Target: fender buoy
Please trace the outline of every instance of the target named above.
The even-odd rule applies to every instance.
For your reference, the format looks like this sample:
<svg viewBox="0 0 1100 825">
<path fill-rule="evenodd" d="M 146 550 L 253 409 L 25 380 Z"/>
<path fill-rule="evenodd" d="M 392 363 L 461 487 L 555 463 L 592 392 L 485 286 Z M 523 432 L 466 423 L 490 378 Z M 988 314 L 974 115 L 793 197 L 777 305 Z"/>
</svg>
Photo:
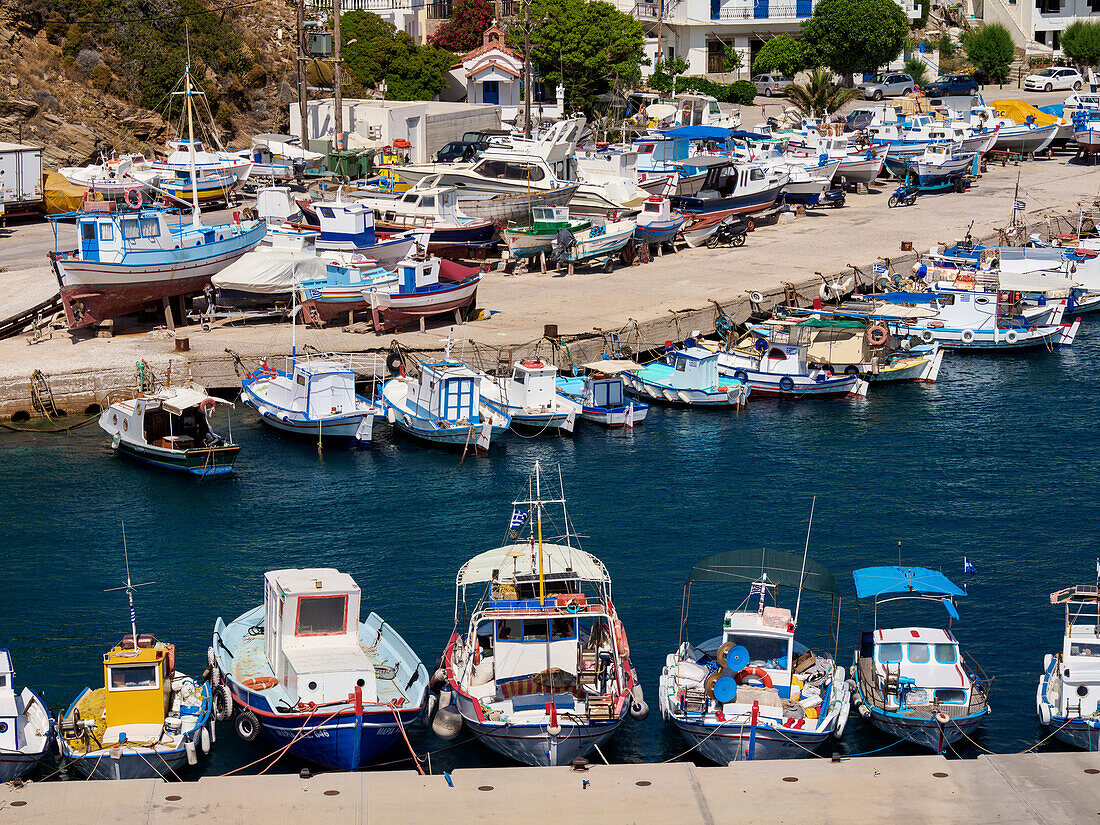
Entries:
<svg viewBox="0 0 1100 825">
<path fill-rule="evenodd" d="M 216 687 L 212 696 L 212 713 L 215 721 L 227 721 L 232 715 L 234 707 L 232 693 L 227 683 Z"/>
<path fill-rule="evenodd" d="M 773 688 L 773 683 L 771 678 L 764 669 L 756 666 L 748 666 L 737 672 L 734 677 L 738 685 L 741 685 L 745 679 L 751 676 L 761 679 L 765 688 Z"/>
<path fill-rule="evenodd" d="M 208 756 L 211 752 L 212 746 L 209 729 L 204 725 L 199 732 L 199 748 L 204 756 Z"/>
<path fill-rule="evenodd" d="M 242 710 L 236 717 L 234 724 L 237 734 L 244 742 L 252 742 L 259 736 L 260 730 L 260 722 L 258 717 L 250 710 Z"/>
<path fill-rule="evenodd" d="M 257 677 L 244 680 L 241 684 L 250 690 L 257 691 L 261 691 L 269 689 L 278 684 L 278 680 L 273 677 Z"/>
<path fill-rule="evenodd" d="M 1006 332 L 1005 337 L 1005 341 L 1010 344 L 1014 344 L 1018 341 L 1019 335 L 1015 329 L 1011 329 Z"/>
<path fill-rule="evenodd" d="M 888 338 L 888 330 L 884 324 L 878 323 L 869 327 L 866 334 L 867 340 L 870 345 L 876 347 L 884 345 Z"/>
<path fill-rule="evenodd" d="M 734 379 L 743 383 L 747 383 L 748 379 L 748 375 L 746 371 L 742 369 L 737 369 L 733 375 Z"/>
<path fill-rule="evenodd" d="M 973 342 L 975 338 L 975 332 L 971 329 L 964 329 L 961 334 L 961 339 L 963 343 L 969 344 Z"/>
<path fill-rule="evenodd" d="M 849 699 L 841 702 L 837 724 L 833 734 L 835 738 L 840 739 L 842 738 L 850 712 L 851 706 L 851 700 Z"/>
<path fill-rule="evenodd" d="M 1038 715 L 1041 723 L 1045 726 L 1050 725 L 1052 716 L 1050 706 L 1044 702 L 1040 702 L 1038 705 Z"/>
<path fill-rule="evenodd" d="M 761 304 L 764 300 L 764 296 L 758 291 L 752 291 L 749 295 L 750 301 L 757 304 Z"/>
<path fill-rule="evenodd" d="M 926 329 L 921 332 L 920 336 L 921 340 L 925 343 L 931 343 L 934 339 L 934 335 L 931 330 Z"/>
<path fill-rule="evenodd" d="M 942 726 L 947 724 L 950 720 L 949 716 L 941 711 L 936 714 L 934 718 L 937 723 Z"/>
<path fill-rule="evenodd" d="M 391 375 L 396 375 L 401 367 L 403 366 L 403 361 L 400 355 L 396 352 L 391 352 L 386 359 L 386 365 L 387 369 Z"/>
<path fill-rule="evenodd" d="M 125 201 L 128 206 L 133 209 L 139 209 L 142 205 L 142 195 L 140 189 L 136 188 L 129 188 L 125 190 Z M 131 196 L 135 196 L 132 200 Z"/>
<path fill-rule="evenodd" d="M 794 385 L 793 379 L 788 376 L 783 376 L 779 382 L 779 386 L 782 391 L 786 392 L 793 391 Z"/>
</svg>

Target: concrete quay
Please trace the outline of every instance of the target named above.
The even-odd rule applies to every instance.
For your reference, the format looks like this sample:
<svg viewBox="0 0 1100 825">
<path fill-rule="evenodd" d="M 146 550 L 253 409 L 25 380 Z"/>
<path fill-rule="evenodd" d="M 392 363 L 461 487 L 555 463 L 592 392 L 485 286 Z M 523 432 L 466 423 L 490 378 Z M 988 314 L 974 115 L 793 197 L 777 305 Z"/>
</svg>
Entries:
<svg viewBox="0 0 1100 825">
<path fill-rule="evenodd" d="M 590 360 L 606 349 L 612 332 L 620 334 L 620 342 L 639 350 L 712 328 L 717 304 L 739 321 L 748 315 L 748 292 L 758 290 L 774 302 L 790 283 L 807 299 L 815 295 L 823 274 L 845 273 L 852 264 L 869 274 L 873 264 L 886 257 L 896 271 L 907 271 L 915 256 L 899 250 L 906 240 L 918 251 L 962 237 L 972 223 L 974 237 L 991 238 L 1009 222 L 1015 197 L 1027 202 L 1027 220 L 1035 231 L 1064 231 L 1076 222 L 1078 203 L 1091 204 L 1100 192 L 1100 169 L 1067 164 L 1068 154 L 1009 166 L 992 165 L 967 193 L 922 196 L 913 207 L 888 209 L 885 201 L 896 184 L 882 180 L 867 194 L 851 194 L 844 209 L 814 209 L 803 217 L 756 229 L 742 249 L 686 250 L 611 273 L 581 270 L 572 276 L 534 271 L 523 275 L 488 272 L 480 288 L 478 306 L 493 312 L 487 320 L 383 336 L 337 328 L 297 330 L 297 344 L 325 352 L 365 354 L 354 366 L 367 376 L 377 369 L 393 341 L 414 352 L 439 353 L 448 334 L 455 338 L 454 354 L 485 370 L 495 368 L 501 359 L 541 356 L 565 367 Z M 99 339 L 56 331 L 45 340 L 29 345 L 26 335 L 0 341 L 0 417 L 31 410 L 29 378 L 34 369 L 46 374 L 59 407 L 77 413 L 114 395 L 133 392 L 136 361 L 143 360 L 163 376 L 171 364 L 173 377 L 189 375 L 212 389 L 237 387 L 234 352 L 252 369 L 265 356 L 277 358 L 290 353 L 289 323 L 214 328 L 181 327 L 176 335 L 189 337 L 190 352 L 178 353 L 169 333 L 144 327 L 118 328 L 113 339 Z M 31 306 L 56 287 L 52 271 L 38 263 L 52 246 L 52 231 L 36 223 L 12 228 L 0 245 L 0 307 Z M 559 340 L 544 338 L 546 324 L 556 324 Z"/>
<path fill-rule="evenodd" d="M 606 822 L 618 825 L 717 825 L 721 823 L 812 823 L 816 825 L 909 822 L 925 825 L 1067 825 L 1096 821 L 1100 807 L 1100 754 L 1068 752 L 1043 754 L 983 756 L 972 760 L 948 760 L 938 756 L 865 757 L 834 763 L 827 759 L 751 762 L 728 767 L 699 767 L 689 763 L 595 766 L 581 773 L 568 768 L 461 769 L 450 774 L 421 776 L 411 771 L 321 774 L 304 780 L 296 775 L 210 778 L 185 783 L 150 780 L 34 783 L 0 793 L 0 822 L 24 825 L 143 823 L 213 822 L 222 825 L 253 825 L 257 822 L 412 825 L 431 823 L 462 825 L 545 817 L 557 822 Z"/>
</svg>

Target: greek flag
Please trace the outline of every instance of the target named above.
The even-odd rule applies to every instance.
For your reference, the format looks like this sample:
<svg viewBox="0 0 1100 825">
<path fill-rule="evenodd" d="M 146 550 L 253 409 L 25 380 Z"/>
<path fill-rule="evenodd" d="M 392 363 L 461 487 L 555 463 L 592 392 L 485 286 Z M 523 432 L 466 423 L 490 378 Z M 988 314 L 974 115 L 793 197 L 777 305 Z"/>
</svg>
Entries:
<svg viewBox="0 0 1100 825">
<path fill-rule="evenodd" d="M 749 597 L 756 595 L 762 595 L 766 592 L 763 583 L 757 582 L 752 584 L 749 593 Z"/>
<path fill-rule="evenodd" d="M 972 576 L 976 574 L 976 568 L 964 555 L 964 561 L 963 570 L 964 574 L 968 574 Z"/>
<path fill-rule="evenodd" d="M 510 529 L 516 530 L 523 526 L 526 522 L 528 517 L 528 512 L 521 510 L 514 510 L 510 522 Z"/>
<path fill-rule="evenodd" d="M 1016 200 L 1015 199 L 1013 207 L 1014 211 L 1024 211 L 1026 208 L 1026 204 L 1024 201 Z"/>
<path fill-rule="evenodd" d="M 887 268 L 885 265 L 875 264 L 873 267 L 873 274 L 876 275 L 887 274 Z"/>
</svg>

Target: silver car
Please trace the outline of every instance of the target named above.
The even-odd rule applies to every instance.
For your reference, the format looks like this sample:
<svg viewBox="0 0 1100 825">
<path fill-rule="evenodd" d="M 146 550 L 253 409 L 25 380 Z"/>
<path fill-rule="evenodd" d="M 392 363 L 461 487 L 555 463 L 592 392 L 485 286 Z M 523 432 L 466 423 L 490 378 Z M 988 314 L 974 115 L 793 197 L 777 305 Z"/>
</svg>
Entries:
<svg viewBox="0 0 1100 825">
<path fill-rule="evenodd" d="M 879 73 L 870 80 L 859 84 L 858 88 L 862 91 L 865 98 L 873 100 L 880 100 L 886 97 L 911 94 L 916 85 L 910 75 L 899 72 Z"/>
<path fill-rule="evenodd" d="M 784 94 L 785 90 L 794 82 L 780 73 L 767 73 L 757 75 L 752 77 L 752 81 L 756 88 L 758 94 L 762 94 L 766 97 L 770 97 L 777 94 Z"/>
</svg>

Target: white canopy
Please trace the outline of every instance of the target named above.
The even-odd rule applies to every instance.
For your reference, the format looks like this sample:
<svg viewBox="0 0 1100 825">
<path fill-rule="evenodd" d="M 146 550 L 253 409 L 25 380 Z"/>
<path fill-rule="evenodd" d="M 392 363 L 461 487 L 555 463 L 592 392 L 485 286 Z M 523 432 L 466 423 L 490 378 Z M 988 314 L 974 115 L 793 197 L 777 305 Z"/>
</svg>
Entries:
<svg viewBox="0 0 1100 825">
<path fill-rule="evenodd" d="M 581 365 L 586 369 L 609 374 L 614 374 L 641 369 L 643 366 L 629 359 L 607 359 L 593 362 Z"/>
<path fill-rule="evenodd" d="M 196 407 L 208 400 L 213 403 L 219 403 L 219 399 L 209 396 L 203 388 L 182 387 L 178 388 L 167 388 L 157 395 L 161 401 L 161 406 L 170 413 L 181 415 L 187 409 Z"/>
<path fill-rule="evenodd" d="M 999 286 L 1000 290 L 1027 292 L 1044 292 L 1068 290 L 1077 286 L 1077 282 L 1060 274 L 1039 271 L 1037 267 L 1036 271 L 1021 273 L 1001 271 L 998 277 Z"/>
<path fill-rule="evenodd" d="M 472 583 L 492 581 L 494 571 L 499 571 L 501 577 L 510 579 L 514 574 L 523 575 L 538 574 L 538 544 L 520 543 L 500 547 L 482 553 L 470 559 L 460 568 L 456 583 L 460 588 Z M 542 547 L 543 571 L 547 574 L 571 571 L 577 574 L 581 580 L 605 584 L 610 584 L 610 578 L 602 562 L 587 552 L 565 545 L 543 543 Z"/>
<path fill-rule="evenodd" d="M 878 317 L 901 320 L 909 318 L 931 318 L 939 314 L 937 311 L 923 306 L 911 306 L 889 303 L 881 303 L 867 314 Z"/>
<path fill-rule="evenodd" d="M 289 293 L 297 282 L 308 279 L 324 277 L 327 263 L 314 253 L 265 248 L 258 248 L 247 253 L 212 277 L 213 284 L 216 288 L 252 293 L 268 294 Z"/>
</svg>

